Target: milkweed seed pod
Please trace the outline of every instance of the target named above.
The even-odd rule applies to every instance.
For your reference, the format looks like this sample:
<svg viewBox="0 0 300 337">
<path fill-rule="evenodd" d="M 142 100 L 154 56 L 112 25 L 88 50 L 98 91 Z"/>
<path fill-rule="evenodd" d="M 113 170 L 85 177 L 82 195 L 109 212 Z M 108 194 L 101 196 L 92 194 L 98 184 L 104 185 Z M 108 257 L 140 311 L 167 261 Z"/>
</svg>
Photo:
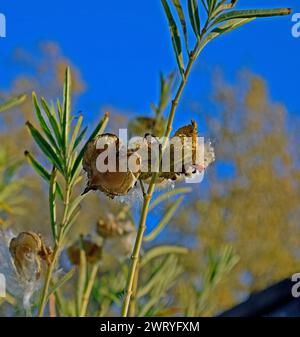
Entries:
<svg viewBox="0 0 300 337">
<path fill-rule="evenodd" d="M 203 143 L 203 139 L 198 137 L 197 123 L 193 120 L 191 124 L 181 127 L 176 131 L 164 150 L 162 158 L 163 158 L 156 181 L 157 184 L 162 184 L 169 180 L 177 181 L 182 180 L 186 177 L 191 177 L 195 174 L 203 172 L 215 159 L 214 150 L 210 142 Z M 139 178 L 147 183 L 151 180 L 152 174 L 149 169 L 147 173 L 143 172 Z M 158 141 L 155 137 L 151 136 L 152 141 L 148 140 L 148 144 L 149 148 L 156 146 Z M 153 162 L 153 158 L 149 155 L 149 168 L 150 166 L 150 162 Z M 168 163 L 166 168 L 163 163 Z M 149 150 L 152 156 L 154 152 Z"/>
<path fill-rule="evenodd" d="M 94 242 L 89 238 L 83 238 L 83 239 L 75 243 L 67 249 L 67 253 L 70 260 L 74 265 L 79 265 L 80 261 L 80 252 L 82 249 L 85 253 L 87 262 L 90 264 L 95 264 L 101 261 L 102 257 L 102 246 Z"/>
<path fill-rule="evenodd" d="M 18 236 L 14 238 L 10 241 L 9 250 L 13 260 L 16 270 L 20 277 L 24 279 L 29 282 L 39 279 L 42 271 L 43 266 L 43 262 L 48 264 L 51 262 L 52 254 L 52 250 L 45 245 L 41 236 L 33 232 L 21 232 Z"/>
<path fill-rule="evenodd" d="M 134 187 L 140 174 L 141 157 L 132 150 L 120 151 L 122 145 L 116 135 L 110 134 L 104 134 L 99 136 L 88 144 L 83 160 L 83 169 L 87 172 L 88 182 L 84 194 L 91 190 L 100 190 L 108 196 L 112 198 L 125 195 Z M 134 162 L 134 167 L 131 166 L 131 171 L 126 167 L 121 169 L 118 164 L 122 161 L 122 156 L 128 156 L 125 159 L 131 158 L 131 162 Z M 104 157 L 105 159 L 101 161 Z"/>
</svg>

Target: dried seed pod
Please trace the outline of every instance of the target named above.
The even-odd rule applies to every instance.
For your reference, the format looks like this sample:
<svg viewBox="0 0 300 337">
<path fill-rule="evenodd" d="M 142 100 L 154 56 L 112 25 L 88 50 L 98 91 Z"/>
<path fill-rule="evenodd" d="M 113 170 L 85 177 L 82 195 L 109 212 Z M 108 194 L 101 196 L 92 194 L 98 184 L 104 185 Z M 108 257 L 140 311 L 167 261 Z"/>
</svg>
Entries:
<svg viewBox="0 0 300 337">
<path fill-rule="evenodd" d="M 101 261 L 102 257 L 102 246 L 101 246 L 94 242 L 89 238 L 83 238 L 78 242 L 77 242 L 71 246 L 67 249 L 67 253 L 70 260 L 74 265 L 79 265 L 80 261 L 80 250 L 84 250 L 86 257 L 87 262 L 91 264 L 95 264 Z"/>
<path fill-rule="evenodd" d="M 114 252 L 114 256 L 122 259 L 127 256 L 131 253 L 134 242 L 136 235 L 136 229 L 134 225 L 131 220 L 124 216 L 120 212 L 116 217 L 115 215 L 108 213 L 104 219 L 100 219 L 97 224 L 97 231 L 100 236 L 105 240 L 105 247 L 109 249 Z"/>
<path fill-rule="evenodd" d="M 120 237 L 125 236 L 130 233 L 135 232 L 135 228 L 129 219 L 121 219 L 115 216 L 109 212 L 104 219 L 99 219 L 97 226 L 97 232 L 102 238 L 106 239 Z"/>
<path fill-rule="evenodd" d="M 163 173 L 159 174 L 160 178 L 169 179 L 173 181 L 183 180 L 186 177 L 191 177 L 195 174 L 199 173 L 206 169 L 215 159 L 214 150 L 210 142 L 204 144 L 199 142 L 198 135 L 198 129 L 196 121 L 191 121 L 191 124 L 179 128 L 171 139 L 171 143 L 175 140 L 177 140 L 176 145 L 171 145 L 170 152 L 170 157 L 171 167 L 170 172 Z M 176 162 L 175 147 L 180 155 L 180 163 Z"/>
<path fill-rule="evenodd" d="M 12 239 L 9 247 L 10 253 L 13 259 L 14 264 L 19 275 L 27 281 L 30 281 L 39 279 L 42 271 L 42 261 L 45 261 L 48 265 L 51 261 L 52 255 L 52 250 L 45 245 L 41 236 L 33 232 L 21 232 L 17 237 Z"/>
<path fill-rule="evenodd" d="M 132 150 L 128 150 L 126 154 L 127 158 L 125 159 L 131 158 L 131 162 L 135 162 L 135 166 L 132 171 L 128 169 L 124 173 L 119 167 L 119 163 L 122 159 L 122 155 L 120 151 L 121 144 L 120 143 L 118 137 L 112 134 L 105 134 L 99 136 L 94 140 L 89 143 L 83 159 L 83 168 L 87 173 L 88 179 L 88 183 L 84 193 L 86 193 L 91 190 L 99 190 L 103 192 L 108 196 L 112 198 L 119 196 L 126 195 L 135 185 L 140 174 L 139 170 L 141 163 L 141 159 L 139 155 Z M 109 151 L 114 149 L 114 157 L 115 166 L 114 170 L 108 170 L 102 173 L 97 167 L 97 160 L 104 151 Z M 106 146 L 99 148 L 99 142 Z"/>
</svg>

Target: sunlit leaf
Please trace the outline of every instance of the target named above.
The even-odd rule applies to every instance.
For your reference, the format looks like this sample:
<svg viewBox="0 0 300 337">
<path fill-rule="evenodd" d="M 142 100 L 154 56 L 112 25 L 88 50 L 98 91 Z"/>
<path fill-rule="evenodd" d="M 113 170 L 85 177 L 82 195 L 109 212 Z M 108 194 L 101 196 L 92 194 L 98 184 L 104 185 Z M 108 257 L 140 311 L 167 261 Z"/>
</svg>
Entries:
<svg viewBox="0 0 300 337">
<path fill-rule="evenodd" d="M 205 46 L 212 40 L 218 37 L 223 34 L 231 31 L 241 26 L 254 20 L 256 19 L 254 18 L 242 18 L 240 19 L 234 19 L 230 20 L 216 28 L 211 31 L 202 41 L 200 45 L 198 50 L 198 54 L 202 51 Z"/>
<path fill-rule="evenodd" d="M 50 123 L 53 130 L 56 138 L 59 145 L 62 145 L 62 139 L 59 122 L 57 121 L 55 112 L 54 107 L 53 105 L 51 109 L 50 108 L 46 101 L 42 96 L 41 98 L 41 103 L 44 110 Z"/>
<path fill-rule="evenodd" d="M 66 148 L 68 143 L 68 139 L 70 127 L 70 121 L 71 101 L 71 78 L 70 69 L 71 68 L 67 67 L 65 75 L 64 89 L 63 102 L 63 109 L 62 114 L 63 112 L 62 131 L 62 135 L 64 150 L 64 151 L 68 150 Z"/>
<path fill-rule="evenodd" d="M 46 156 L 60 172 L 64 172 L 60 161 L 57 155 L 53 149 L 36 128 L 29 122 L 27 122 L 26 125 L 32 136 L 37 144 L 41 150 Z"/>
<path fill-rule="evenodd" d="M 164 193 L 159 195 L 150 205 L 149 210 L 150 210 L 154 209 L 157 205 L 165 201 L 170 199 L 170 198 L 179 194 L 191 193 L 192 189 L 188 187 L 181 187 L 183 188 L 178 188 Z"/>
<path fill-rule="evenodd" d="M 171 36 L 173 47 L 175 54 L 177 62 L 181 74 L 184 78 L 184 73 L 185 73 L 183 57 L 180 37 L 178 29 L 169 6 L 166 0 L 161 0 L 168 20 Z"/>
<path fill-rule="evenodd" d="M 52 288 L 49 292 L 48 297 L 48 298 L 57 291 L 66 283 L 74 276 L 76 270 L 77 269 L 73 268 L 72 269 L 59 279 Z"/>
<path fill-rule="evenodd" d="M 46 182 L 50 183 L 51 175 L 28 151 L 24 151 L 26 152 L 24 153 L 29 163 L 33 168 Z M 57 192 L 61 200 L 63 199 L 63 195 L 60 187 L 57 183 Z"/>
<path fill-rule="evenodd" d="M 141 268 L 147 264 L 147 263 L 153 259 L 163 255 L 172 254 L 187 254 L 189 250 L 185 247 L 177 246 L 165 246 L 161 245 L 153 248 L 146 252 L 142 258 L 141 259 L 140 266 Z"/>
<path fill-rule="evenodd" d="M 189 52 L 188 44 L 187 27 L 187 26 L 184 13 L 182 6 L 180 2 L 180 0 L 172 0 L 174 6 L 176 10 L 179 17 L 182 29 L 182 30 L 184 37 L 185 44 L 187 52 Z"/>
<path fill-rule="evenodd" d="M 51 226 L 53 237 L 55 240 L 57 237 L 57 232 L 56 213 L 56 201 L 55 203 L 56 189 L 57 186 L 56 182 L 57 172 L 56 168 L 53 168 L 50 179 L 49 190 L 49 202 L 50 216 Z"/>
<path fill-rule="evenodd" d="M 195 34 L 198 39 L 200 36 L 200 20 L 198 7 L 197 0 L 188 0 L 188 7 L 189 15 L 192 27 Z"/>
<path fill-rule="evenodd" d="M 267 17 L 280 16 L 287 15 L 291 13 L 291 9 L 289 8 L 280 8 L 276 9 L 270 9 L 248 10 L 236 10 L 229 12 L 223 14 L 216 18 L 216 19 L 213 23 L 213 25 L 215 25 L 228 20 L 242 18 L 250 18 Z"/>
<path fill-rule="evenodd" d="M 43 116 L 35 93 L 33 91 L 32 98 L 32 99 L 36 114 L 38 121 L 40 125 L 48 139 L 55 148 L 58 149 L 58 146 Z"/>
<path fill-rule="evenodd" d="M 1 104 L 0 105 L 0 113 L 12 108 L 22 103 L 26 100 L 26 95 L 20 95 L 20 96 L 13 98 Z"/>
<path fill-rule="evenodd" d="M 163 217 L 160 221 L 158 225 L 147 235 L 144 237 L 144 241 L 150 241 L 154 240 L 157 236 L 164 228 L 168 223 L 181 204 L 183 200 L 183 197 L 181 197 L 177 200 L 176 200 L 166 212 Z"/>
</svg>

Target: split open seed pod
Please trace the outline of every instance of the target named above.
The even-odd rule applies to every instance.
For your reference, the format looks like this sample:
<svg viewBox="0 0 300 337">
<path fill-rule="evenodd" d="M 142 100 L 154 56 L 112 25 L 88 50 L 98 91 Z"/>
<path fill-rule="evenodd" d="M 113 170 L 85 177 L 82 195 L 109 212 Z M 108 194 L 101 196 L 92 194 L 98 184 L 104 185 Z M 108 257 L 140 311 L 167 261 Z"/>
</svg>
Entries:
<svg viewBox="0 0 300 337">
<path fill-rule="evenodd" d="M 100 190 L 108 196 L 112 198 L 125 195 L 134 187 L 140 174 L 141 157 L 132 150 L 121 150 L 122 145 L 117 136 L 112 134 L 104 134 L 99 136 L 88 144 L 83 160 L 83 169 L 87 172 L 88 182 L 84 194 L 91 190 Z M 127 163 L 130 157 L 131 168 L 129 169 L 127 164 L 120 166 L 120 163 Z"/>
<path fill-rule="evenodd" d="M 43 263 L 50 264 L 52 256 L 52 251 L 44 242 L 41 236 L 33 232 L 22 232 L 16 237 L 11 240 L 9 248 L 16 270 L 20 277 L 29 282 L 31 281 L 38 280 L 43 270 Z"/>
</svg>

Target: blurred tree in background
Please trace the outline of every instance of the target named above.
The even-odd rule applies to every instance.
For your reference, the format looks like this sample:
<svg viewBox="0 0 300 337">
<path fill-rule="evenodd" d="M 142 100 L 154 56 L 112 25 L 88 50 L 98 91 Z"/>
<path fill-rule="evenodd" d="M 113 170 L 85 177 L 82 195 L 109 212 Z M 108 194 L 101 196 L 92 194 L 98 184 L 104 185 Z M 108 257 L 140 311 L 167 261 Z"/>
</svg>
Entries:
<svg viewBox="0 0 300 337">
<path fill-rule="evenodd" d="M 300 198 L 300 173 L 297 161 L 299 157 L 298 148 L 299 137 L 288 122 L 289 115 L 283 105 L 275 103 L 269 98 L 267 86 L 263 79 L 245 71 L 235 85 L 227 83 L 219 76 L 214 78 L 215 87 L 213 95 L 214 111 L 207 116 L 207 132 L 215 141 L 217 164 L 208 170 L 204 184 L 192 186 L 193 192 L 173 223 L 170 230 L 180 235 L 183 241 L 190 242 L 192 249 L 187 258 L 180 258 L 180 268 L 173 273 L 180 283 L 174 286 L 173 280 L 161 286 L 169 291 L 172 285 L 172 305 L 169 313 L 163 312 L 163 307 L 151 313 L 159 315 L 183 312 L 188 315 L 212 315 L 241 301 L 252 291 L 263 288 L 272 282 L 288 276 L 297 270 L 300 258 L 298 221 Z M 23 179 L 18 193 L 24 196 L 21 205 L 23 211 L 9 214 L 2 219 L 0 226 L 7 226 L 19 230 L 35 229 L 47 236 L 48 220 L 47 193 L 40 181 L 24 163 L 23 151 L 26 147 L 34 153 L 34 146 L 24 126 L 25 121 L 32 116 L 31 92 L 34 91 L 50 100 L 55 100 L 60 94 L 66 65 L 71 63 L 62 54 L 58 46 L 52 43 L 43 43 L 37 58 L 19 49 L 14 56 L 26 71 L 15 79 L 8 89 L 0 92 L 0 98 L 4 100 L 11 96 L 27 93 L 29 98 L 21 106 L 1 114 L 1 152 L 18 163 L 18 178 Z M 84 204 L 74 235 L 92 233 L 99 219 L 106 213 L 118 214 L 124 209 L 122 205 L 92 193 Z M 115 248 L 111 247 L 104 252 L 101 272 L 110 271 L 121 260 L 114 252 Z M 233 263 L 230 251 L 226 250 L 220 255 L 213 253 L 220 251 L 224 244 L 230 244 L 241 258 L 232 272 L 228 273 L 228 262 Z M 85 86 L 78 70 L 72 66 L 75 98 L 84 91 Z M 110 130 L 124 127 L 128 119 L 116 110 Z M 162 264 L 166 272 L 174 262 L 171 257 L 167 260 L 155 261 L 156 265 Z M 99 281 L 114 280 L 117 274 L 112 273 Z M 141 278 L 147 280 L 154 273 L 149 269 Z M 159 240 L 168 243 L 169 237 L 162 236 Z M 119 293 L 121 282 L 114 286 Z M 95 298 L 100 297 L 105 295 L 94 293 Z M 145 306 L 140 309 L 145 314 Z"/>
<path fill-rule="evenodd" d="M 299 143 L 299 135 L 294 132 L 289 122 L 289 115 L 284 105 L 272 102 L 269 96 L 267 84 L 262 78 L 244 71 L 235 85 L 227 83 L 219 76 L 214 78 L 215 88 L 213 98 L 216 110 L 208 117 L 208 134 L 212 134 L 216 142 L 216 166 L 209 168 L 207 181 L 209 186 L 203 190 L 200 185 L 201 197 L 188 204 L 182 217 L 177 223 L 178 227 L 198 238 L 192 259 L 186 261 L 191 273 L 195 273 L 195 280 L 198 279 L 198 267 L 207 264 L 203 254 L 210 249 L 216 249 L 225 243 L 230 244 L 241 259 L 232 273 L 226 277 L 225 281 L 211 293 L 209 301 L 212 307 L 206 308 L 205 314 L 214 314 L 243 300 L 253 291 L 261 289 L 274 282 L 291 275 L 299 269 L 299 240 L 300 236 L 299 217 L 300 192 L 299 185 L 299 170 L 297 150 Z"/>
</svg>

